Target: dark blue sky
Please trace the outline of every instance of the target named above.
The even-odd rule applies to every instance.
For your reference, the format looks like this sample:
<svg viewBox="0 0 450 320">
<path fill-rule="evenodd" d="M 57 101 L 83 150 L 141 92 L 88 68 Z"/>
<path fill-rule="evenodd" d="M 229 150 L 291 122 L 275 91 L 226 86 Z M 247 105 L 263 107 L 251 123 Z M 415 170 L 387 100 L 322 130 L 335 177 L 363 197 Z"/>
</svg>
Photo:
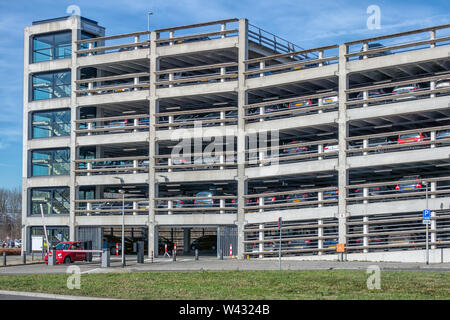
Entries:
<svg viewBox="0 0 450 320">
<path fill-rule="evenodd" d="M 251 23 L 295 43 L 304 48 L 310 48 L 370 37 L 380 34 L 386 34 L 435 25 L 450 23 L 450 1 L 442 0 L 419 1 L 415 0 L 376 1 L 372 0 L 351 1 L 321 0 L 314 1 L 294 0 L 159 0 L 152 1 L 136 0 L 91 0 L 87 1 L 21 0 L 10 1 L 0 0 L 0 79 L 0 187 L 16 187 L 21 185 L 22 167 L 22 119 L 23 43 L 23 28 L 35 21 L 67 15 L 66 10 L 70 5 L 80 6 L 82 16 L 98 21 L 100 25 L 106 27 L 107 35 L 147 30 L 147 11 L 153 11 L 151 29 L 229 18 L 248 18 Z M 381 10 L 381 30 L 369 30 L 365 24 L 369 16 L 366 11 L 370 5 L 378 5 Z"/>
</svg>

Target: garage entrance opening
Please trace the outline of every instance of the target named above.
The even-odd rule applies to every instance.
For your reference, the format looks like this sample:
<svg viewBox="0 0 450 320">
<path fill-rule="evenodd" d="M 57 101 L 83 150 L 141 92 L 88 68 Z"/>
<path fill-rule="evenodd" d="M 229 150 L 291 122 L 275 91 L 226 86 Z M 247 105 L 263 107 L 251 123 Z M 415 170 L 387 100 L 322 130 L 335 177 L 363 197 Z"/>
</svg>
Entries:
<svg viewBox="0 0 450 320">
<path fill-rule="evenodd" d="M 144 241 L 144 254 L 147 254 L 148 250 L 148 238 L 147 227 L 125 227 L 124 232 L 124 238 L 125 254 L 136 254 L 137 250 L 137 241 Z M 102 230 L 102 247 L 110 250 L 111 255 L 116 255 L 116 243 L 118 243 L 119 249 L 119 254 L 121 254 L 122 231 L 122 227 L 103 227 Z"/>
<path fill-rule="evenodd" d="M 166 243 L 170 254 L 175 244 L 177 248 L 177 255 L 194 255 L 196 249 L 198 249 L 200 254 L 205 255 L 217 255 L 217 228 L 215 227 L 204 228 L 194 227 L 179 227 L 175 228 L 167 227 L 160 227 L 158 231 L 158 239 L 159 255 L 164 255 Z"/>
</svg>

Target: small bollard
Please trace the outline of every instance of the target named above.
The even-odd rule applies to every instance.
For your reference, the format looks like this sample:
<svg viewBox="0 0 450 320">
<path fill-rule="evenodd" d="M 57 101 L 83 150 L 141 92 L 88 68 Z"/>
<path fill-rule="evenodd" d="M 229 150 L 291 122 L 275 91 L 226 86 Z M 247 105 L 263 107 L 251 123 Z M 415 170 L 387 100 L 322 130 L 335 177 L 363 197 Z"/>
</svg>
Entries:
<svg viewBox="0 0 450 320">
<path fill-rule="evenodd" d="M 198 249 L 195 249 L 195 260 L 199 260 Z"/>
<path fill-rule="evenodd" d="M 223 260 L 224 256 L 223 258 L 223 251 L 224 250 L 220 249 L 220 260 Z"/>
<path fill-rule="evenodd" d="M 3 266 L 6 266 L 7 264 L 6 252 L 3 252 Z"/>
<path fill-rule="evenodd" d="M 142 241 L 138 241 L 137 244 L 137 263 L 143 264 L 144 262 L 144 242 Z"/>
<path fill-rule="evenodd" d="M 174 263 L 176 260 L 176 251 L 174 250 L 172 250 L 172 259 Z"/>
<path fill-rule="evenodd" d="M 25 266 L 26 263 L 26 253 L 24 252 L 22 256 L 22 261 Z"/>
<path fill-rule="evenodd" d="M 154 261 L 154 252 L 152 249 L 151 254 L 151 263 L 155 262 Z"/>
<path fill-rule="evenodd" d="M 106 268 L 110 267 L 110 253 L 109 249 L 104 249 L 101 255 L 101 266 L 102 268 Z"/>
<path fill-rule="evenodd" d="M 49 251 L 48 257 L 47 262 L 48 260 L 48 266 L 55 266 L 56 264 L 56 250 L 53 249 Z"/>
</svg>

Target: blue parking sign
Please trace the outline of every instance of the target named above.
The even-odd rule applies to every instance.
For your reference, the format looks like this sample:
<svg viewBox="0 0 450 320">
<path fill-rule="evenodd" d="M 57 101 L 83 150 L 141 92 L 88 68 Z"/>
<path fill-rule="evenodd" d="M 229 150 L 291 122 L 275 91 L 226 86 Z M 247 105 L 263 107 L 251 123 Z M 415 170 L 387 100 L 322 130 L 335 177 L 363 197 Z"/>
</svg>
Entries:
<svg viewBox="0 0 450 320">
<path fill-rule="evenodd" d="M 423 212 L 423 222 L 425 223 L 431 220 L 431 210 L 427 209 L 424 209 Z"/>
</svg>

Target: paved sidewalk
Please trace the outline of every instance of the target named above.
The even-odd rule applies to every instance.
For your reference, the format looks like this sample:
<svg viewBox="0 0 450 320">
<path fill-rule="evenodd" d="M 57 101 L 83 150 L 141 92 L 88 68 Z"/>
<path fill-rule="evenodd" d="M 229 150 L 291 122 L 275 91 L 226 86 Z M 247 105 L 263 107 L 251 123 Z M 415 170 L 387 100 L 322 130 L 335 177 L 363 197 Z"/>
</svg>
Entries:
<svg viewBox="0 0 450 320">
<path fill-rule="evenodd" d="M 185 257 L 179 256 L 175 262 L 168 258 L 156 258 L 153 263 L 147 259 L 144 264 L 137 264 L 135 257 L 127 259 L 127 266 L 122 269 L 120 258 L 112 258 L 110 268 L 101 268 L 100 261 L 95 259 L 92 263 L 80 262 L 70 264 L 70 266 L 79 266 L 81 274 L 98 273 L 123 272 L 146 272 L 181 271 L 186 272 L 190 271 L 211 270 L 278 270 L 278 260 L 260 260 L 256 259 L 252 260 L 244 260 L 228 259 L 220 260 L 214 257 L 202 257 L 197 261 L 192 257 Z M 432 272 L 450 272 L 450 263 L 434 264 L 427 265 L 423 263 L 373 262 L 355 262 L 319 261 L 304 261 L 286 260 L 282 262 L 282 270 L 366 270 L 369 266 L 378 265 L 382 271 L 398 271 L 402 270 L 409 271 Z M 47 266 L 46 264 L 36 264 L 32 265 L 25 265 L 6 267 L 0 267 L 0 275 L 5 274 L 35 274 L 58 273 L 66 273 L 68 265 Z"/>
<path fill-rule="evenodd" d="M 51 294 L 34 292 L 26 292 L 14 291 L 0 290 L 0 300 L 117 300 L 115 299 L 111 299 L 91 297 L 64 295 Z"/>
</svg>

